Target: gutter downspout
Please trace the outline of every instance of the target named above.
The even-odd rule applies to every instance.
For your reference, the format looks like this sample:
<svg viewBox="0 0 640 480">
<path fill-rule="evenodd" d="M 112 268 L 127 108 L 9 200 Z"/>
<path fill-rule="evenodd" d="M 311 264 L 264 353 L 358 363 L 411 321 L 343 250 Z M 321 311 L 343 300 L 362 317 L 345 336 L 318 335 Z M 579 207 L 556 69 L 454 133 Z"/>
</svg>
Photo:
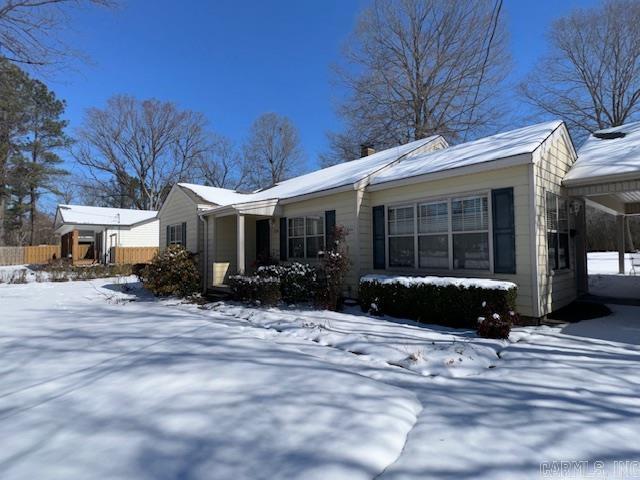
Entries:
<svg viewBox="0 0 640 480">
<path fill-rule="evenodd" d="M 203 278 L 202 287 L 202 293 L 206 294 L 208 283 L 208 218 L 204 218 L 201 214 L 198 214 L 198 217 L 204 227 L 204 239 L 203 246 L 204 254 L 202 278 Z"/>
</svg>

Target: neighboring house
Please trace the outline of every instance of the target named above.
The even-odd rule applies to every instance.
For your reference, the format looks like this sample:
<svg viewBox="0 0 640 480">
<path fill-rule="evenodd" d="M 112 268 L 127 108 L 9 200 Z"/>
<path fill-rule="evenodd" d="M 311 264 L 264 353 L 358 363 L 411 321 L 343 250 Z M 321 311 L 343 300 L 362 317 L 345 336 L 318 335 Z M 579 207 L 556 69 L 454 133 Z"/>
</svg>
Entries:
<svg viewBox="0 0 640 480">
<path fill-rule="evenodd" d="M 62 257 L 73 259 L 74 263 L 110 263 L 115 260 L 111 258 L 113 247 L 158 247 L 159 235 L 157 212 L 153 211 L 98 207 L 78 205 L 58 205 L 55 217 L 54 225 L 55 233 L 60 236 Z"/>
</svg>

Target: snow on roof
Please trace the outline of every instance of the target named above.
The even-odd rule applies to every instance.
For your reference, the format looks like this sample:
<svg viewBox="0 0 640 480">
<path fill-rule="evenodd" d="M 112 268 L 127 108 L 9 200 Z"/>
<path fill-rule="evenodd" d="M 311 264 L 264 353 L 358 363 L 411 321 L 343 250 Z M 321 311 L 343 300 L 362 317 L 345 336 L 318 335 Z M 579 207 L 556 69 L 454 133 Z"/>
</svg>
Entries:
<svg viewBox="0 0 640 480">
<path fill-rule="evenodd" d="M 157 214 L 157 211 L 113 208 L 78 205 L 59 205 L 58 207 L 63 223 L 68 224 L 95 225 L 119 225 L 128 226 L 155 218 Z"/>
<path fill-rule="evenodd" d="M 417 155 L 407 158 L 373 177 L 371 184 L 378 184 L 391 181 L 458 168 L 527 153 L 531 153 L 543 142 L 563 123 L 559 120 L 555 120 L 501 133 L 469 142 L 430 152 Z"/>
<path fill-rule="evenodd" d="M 441 137 L 437 135 L 429 137 L 387 149 L 359 159 L 338 164 L 281 182 L 272 187 L 250 195 L 250 201 L 277 198 L 281 199 L 294 197 L 305 194 L 318 192 L 353 184 L 402 157 L 409 154 L 413 151 L 430 143 Z"/>
<path fill-rule="evenodd" d="M 633 173 L 640 173 L 640 121 L 594 132 L 578 150 L 578 158 L 564 179 L 567 184 L 596 180 L 600 177 L 623 175 Z M 615 137 L 616 132 L 624 135 L 617 138 L 598 138 L 598 135 L 606 135 L 610 137 Z"/>
<path fill-rule="evenodd" d="M 186 183 L 178 183 L 179 186 L 189 190 L 207 203 L 223 206 L 250 201 L 251 199 L 249 194 L 245 194 L 239 193 L 233 190 L 215 187 L 194 184 Z"/>
</svg>

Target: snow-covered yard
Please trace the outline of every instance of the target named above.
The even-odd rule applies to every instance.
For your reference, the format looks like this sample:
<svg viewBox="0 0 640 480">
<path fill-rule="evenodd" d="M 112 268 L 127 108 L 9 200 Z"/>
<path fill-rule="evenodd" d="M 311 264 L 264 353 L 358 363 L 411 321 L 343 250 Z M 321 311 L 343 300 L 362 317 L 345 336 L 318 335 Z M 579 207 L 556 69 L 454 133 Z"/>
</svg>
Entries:
<svg viewBox="0 0 640 480">
<path fill-rule="evenodd" d="M 616 460 L 640 460 L 637 436 L 640 427 L 640 308 L 614 306 L 613 316 L 560 328 L 519 328 L 507 342 L 478 339 L 472 332 L 367 317 L 357 312 L 335 313 L 296 309 L 255 309 L 230 304 L 192 305 L 149 298 L 138 289 L 121 294 L 121 282 L 105 279 L 85 282 L 0 285 L 0 378 L 0 437 L 0 479 L 138 478 L 267 479 L 413 478 L 490 479 L 540 478 L 540 462 L 587 460 L 604 462 L 611 473 Z M 612 329 L 626 332 L 612 337 Z"/>
<path fill-rule="evenodd" d="M 588 259 L 589 287 L 589 293 L 606 297 L 631 298 L 640 298 L 640 269 L 633 273 L 631 254 L 625 254 L 625 270 L 626 274 L 622 275 L 618 273 L 618 252 L 588 252 Z"/>
</svg>

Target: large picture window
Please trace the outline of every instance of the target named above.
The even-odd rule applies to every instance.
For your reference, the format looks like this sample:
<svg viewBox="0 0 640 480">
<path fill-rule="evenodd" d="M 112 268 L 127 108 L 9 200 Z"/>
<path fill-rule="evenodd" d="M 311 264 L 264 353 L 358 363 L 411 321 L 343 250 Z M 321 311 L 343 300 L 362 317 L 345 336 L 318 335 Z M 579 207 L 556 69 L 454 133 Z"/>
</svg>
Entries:
<svg viewBox="0 0 640 480">
<path fill-rule="evenodd" d="M 430 269 L 490 270 L 489 212 L 489 202 L 487 194 L 472 196 L 387 208 L 388 238 L 388 261 L 390 267 L 409 267 Z"/>
<path fill-rule="evenodd" d="M 415 221 L 414 206 L 404 206 L 402 207 L 392 207 L 388 209 L 389 254 L 389 265 L 395 267 L 404 267 L 413 266 L 415 261 L 415 246 L 414 225 Z"/>
<path fill-rule="evenodd" d="M 569 244 L 569 233 L 568 204 L 567 200 L 551 192 L 546 192 L 546 208 L 547 230 L 548 250 L 549 268 L 553 270 L 567 269 L 570 268 Z"/>
<path fill-rule="evenodd" d="M 288 253 L 290 258 L 316 258 L 319 252 L 324 249 L 324 218 L 321 216 L 310 216 L 306 217 L 294 217 L 288 219 Z"/>
</svg>

